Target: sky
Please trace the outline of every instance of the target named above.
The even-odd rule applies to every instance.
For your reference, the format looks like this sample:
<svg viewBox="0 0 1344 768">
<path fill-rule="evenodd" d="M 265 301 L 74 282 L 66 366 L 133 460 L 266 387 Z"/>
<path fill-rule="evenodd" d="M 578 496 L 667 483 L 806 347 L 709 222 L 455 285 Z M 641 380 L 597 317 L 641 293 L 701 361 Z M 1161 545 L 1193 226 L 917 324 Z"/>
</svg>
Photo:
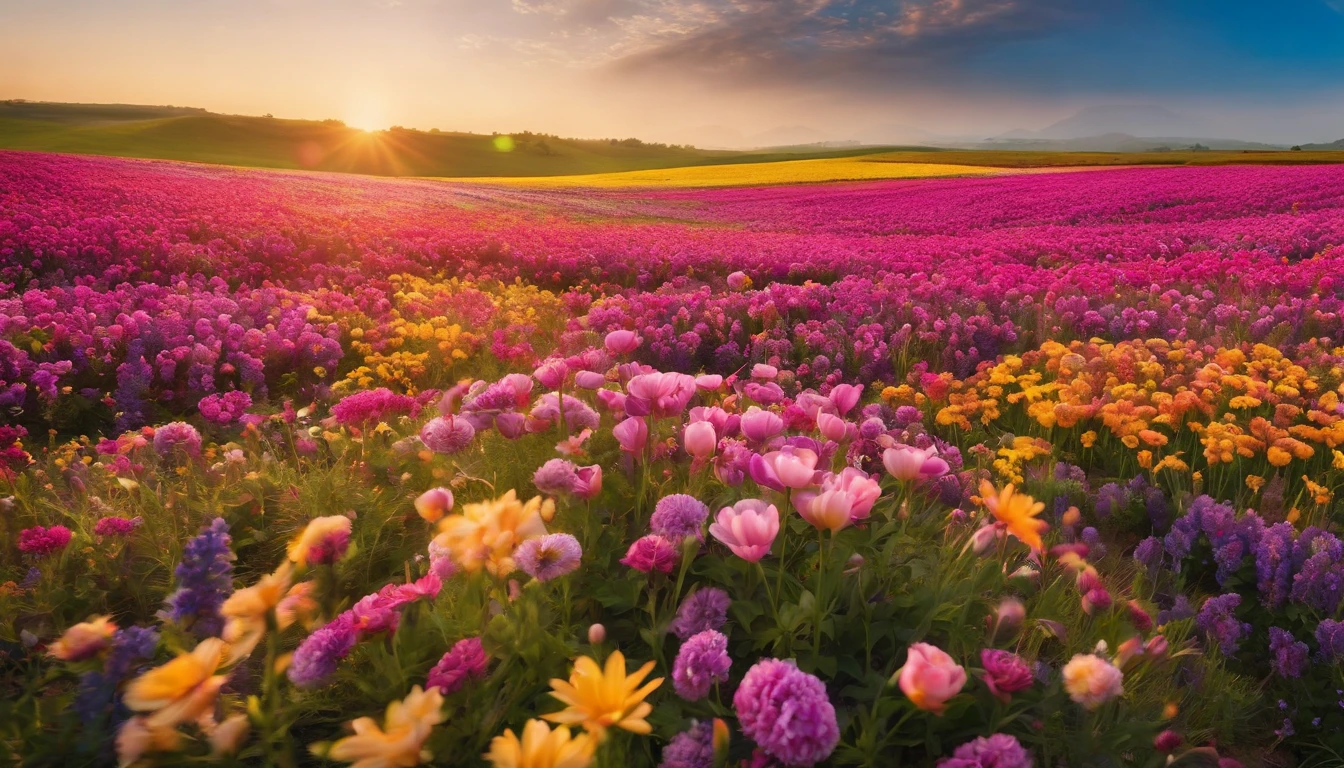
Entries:
<svg viewBox="0 0 1344 768">
<path fill-rule="evenodd" d="M 989 137 L 1011 129 L 1039 130 L 1087 106 L 1159 105 L 1187 117 L 1211 136 L 1285 142 L 1331 141 L 1344 136 L 1344 0 L 0 0 L 0 98 L 194 106 L 227 113 L 339 119 L 370 130 L 392 126 L 485 132 L 535 131 L 593 138 L 628 136 L 706 146 L 749 142 L 760 137 L 821 140 L 891 140 L 938 136 Z"/>
</svg>

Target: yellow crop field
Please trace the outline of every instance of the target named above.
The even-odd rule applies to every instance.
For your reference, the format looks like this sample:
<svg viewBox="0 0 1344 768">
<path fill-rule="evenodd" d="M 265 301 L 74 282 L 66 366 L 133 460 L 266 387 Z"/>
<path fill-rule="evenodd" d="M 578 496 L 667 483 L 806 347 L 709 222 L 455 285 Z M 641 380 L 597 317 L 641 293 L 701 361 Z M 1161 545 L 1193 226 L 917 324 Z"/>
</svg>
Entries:
<svg viewBox="0 0 1344 768">
<path fill-rule="evenodd" d="M 599 188 L 644 187 L 673 188 L 695 188 L 911 178 L 986 175 L 1001 173 L 1006 169 L 982 166 L 928 163 L 899 163 L 875 161 L 862 156 L 850 158 L 832 158 L 759 163 L 716 165 L 595 174 L 539 177 L 482 177 L 453 180 L 467 182 L 547 188 L 592 187 Z"/>
</svg>

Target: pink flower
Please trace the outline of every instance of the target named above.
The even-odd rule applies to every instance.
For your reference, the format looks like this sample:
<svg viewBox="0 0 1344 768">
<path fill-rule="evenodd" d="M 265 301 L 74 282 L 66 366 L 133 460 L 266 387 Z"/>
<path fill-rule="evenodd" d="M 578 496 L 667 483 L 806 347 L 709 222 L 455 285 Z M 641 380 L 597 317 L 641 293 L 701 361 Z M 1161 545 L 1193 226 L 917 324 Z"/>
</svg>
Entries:
<svg viewBox="0 0 1344 768">
<path fill-rule="evenodd" d="M 726 282 L 730 290 L 737 292 L 748 289 L 751 285 L 751 278 L 742 271 L 735 271 L 727 275 Z"/>
<path fill-rule="evenodd" d="M 859 402 L 865 385 L 838 384 L 829 392 L 829 399 L 834 405 L 838 414 L 844 416 Z"/>
<path fill-rule="evenodd" d="M 625 386 L 628 394 L 625 408 L 627 413 L 638 416 L 651 414 L 656 418 L 664 418 L 677 415 L 683 412 L 696 391 L 694 378 L 688 375 L 679 373 L 655 373 L 635 375 Z"/>
<path fill-rule="evenodd" d="M 454 496 L 449 488 L 437 487 L 424 492 L 415 499 L 414 504 L 417 513 L 425 520 L 432 523 L 436 522 L 453 509 L 454 503 Z"/>
<path fill-rule="evenodd" d="M 481 639 L 474 637 L 460 640 L 445 654 L 430 672 L 426 684 L 426 688 L 437 688 L 442 695 L 450 695 L 458 691 L 470 680 L 479 680 L 487 674 L 490 658 L 485 654 Z"/>
<path fill-rule="evenodd" d="M 689 424 L 685 427 L 683 441 L 686 452 L 697 459 L 707 459 L 713 455 L 717 444 L 717 438 L 713 425 L 703 421 Z"/>
<path fill-rule="evenodd" d="M 433 418 L 422 427 L 420 437 L 425 446 L 436 453 L 449 454 L 457 453 L 469 446 L 475 435 L 475 428 L 465 419 L 450 415 Z"/>
<path fill-rule="evenodd" d="M 578 387 L 583 389 L 594 390 L 602 388 L 606 382 L 606 378 L 603 374 L 589 371 L 581 371 L 575 374 L 575 382 Z"/>
<path fill-rule="evenodd" d="M 744 437 L 751 442 L 757 444 L 762 444 L 783 431 L 785 426 L 781 417 L 770 411 L 766 411 L 752 405 L 741 418 L 740 425 Z"/>
<path fill-rule="evenodd" d="M 760 485 L 782 492 L 786 489 L 801 489 L 815 485 L 818 456 L 813 450 L 786 445 L 779 450 L 770 452 L 764 455 L 755 455 L 751 458 L 750 471 L 753 480 Z"/>
<path fill-rule="evenodd" d="M 852 439 L 857 433 L 857 427 L 851 423 L 840 417 L 830 413 L 820 412 L 816 418 L 818 429 L 824 438 L 837 442 L 844 442 Z"/>
<path fill-rule="evenodd" d="M 946 653 L 937 647 L 924 643 L 916 643 L 910 646 L 906 663 L 896 674 L 900 688 L 916 707 L 941 715 L 945 709 L 946 702 L 960 692 L 967 680 L 966 671 Z"/>
<path fill-rule="evenodd" d="M 509 411 L 497 414 L 494 419 L 495 427 L 502 437 L 511 440 L 515 440 L 527 434 L 527 417 L 521 413 Z"/>
<path fill-rule="evenodd" d="M 717 515 L 714 523 L 710 525 L 709 531 L 712 536 L 727 546 L 737 556 L 750 562 L 757 562 L 768 554 L 780 528 L 779 512 L 775 506 L 756 499 L 746 499 L 736 503 L 733 507 L 724 507 Z"/>
<path fill-rule="evenodd" d="M 881 493 L 880 485 L 857 468 L 848 467 L 837 474 L 828 473 L 824 476 L 819 490 L 799 490 L 793 496 L 794 504 L 806 520 L 819 529 L 838 531 L 850 524 L 867 518 Z"/>
<path fill-rule="evenodd" d="M 616 330 L 607 334 L 604 341 L 605 348 L 614 355 L 624 355 L 635 351 L 643 341 L 634 331 L 624 330 Z"/>
<path fill-rule="evenodd" d="M 626 555 L 620 562 L 636 570 L 646 573 L 656 570 L 669 574 L 681 559 L 681 551 L 675 543 L 662 536 L 651 534 L 637 539 L 629 548 Z"/>
<path fill-rule="evenodd" d="M 48 527 L 36 526 L 20 531 L 17 546 L 21 553 L 41 556 L 46 556 L 64 549 L 70 542 L 72 538 L 72 532 L 64 526 L 60 525 Z"/>
<path fill-rule="evenodd" d="M 569 373 L 568 367 L 564 361 L 558 358 L 553 358 L 545 361 L 534 371 L 533 376 L 545 387 L 549 389 L 560 389 Z"/>
<path fill-rule="evenodd" d="M 981 661 L 985 671 L 985 683 L 992 693 L 1006 704 L 1009 700 L 1011 694 L 1030 688 L 1034 681 L 1032 670 L 1021 657 L 1009 651 L 994 649 L 983 649 L 981 653 Z"/>
<path fill-rule="evenodd" d="M 580 498 L 587 500 L 591 500 L 599 495 L 602 490 L 602 467 L 596 464 L 590 466 L 578 467 L 576 471 L 576 480 L 574 494 Z"/>
<path fill-rule="evenodd" d="M 932 447 L 921 449 L 905 445 L 898 445 L 883 452 L 882 460 L 886 469 L 895 478 L 902 481 L 925 480 L 939 477 L 950 471 L 949 464 L 936 455 L 936 449 Z"/>
<path fill-rule="evenodd" d="M 724 379 L 721 375 L 713 374 L 706 374 L 695 377 L 695 384 L 697 389 L 705 391 L 714 391 L 718 390 L 722 387 Z"/>
<path fill-rule="evenodd" d="M 648 426 L 642 418 L 632 416 L 617 424 L 613 429 L 613 433 L 623 451 L 633 454 L 642 454 L 648 442 Z"/>
<path fill-rule="evenodd" d="M 142 519 L 138 516 L 130 519 L 119 517 L 108 517 L 102 518 L 95 524 L 94 533 L 100 536 L 122 536 L 127 535 L 142 523 Z"/>
</svg>

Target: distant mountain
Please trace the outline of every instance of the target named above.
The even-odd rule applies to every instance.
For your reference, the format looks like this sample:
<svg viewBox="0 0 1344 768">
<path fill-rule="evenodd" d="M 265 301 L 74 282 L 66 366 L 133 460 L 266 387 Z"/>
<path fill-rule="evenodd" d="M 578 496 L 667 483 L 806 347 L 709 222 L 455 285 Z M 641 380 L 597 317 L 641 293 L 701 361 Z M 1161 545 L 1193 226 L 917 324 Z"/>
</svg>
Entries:
<svg viewBox="0 0 1344 768">
<path fill-rule="evenodd" d="M 833 138 L 821 131 L 802 125 L 776 127 L 744 138 L 742 148 L 760 148 L 819 144 L 829 141 Z"/>
<path fill-rule="evenodd" d="M 1137 137 L 1207 136 L 1216 135 L 1216 131 L 1204 121 L 1189 116 L 1176 113 L 1164 107 L 1153 105 L 1105 105 L 1086 108 L 1037 132 L 1035 138 L 1054 139 L 1073 139 L 1113 134 L 1126 134 Z"/>
<path fill-rule="evenodd" d="M 1232 151 L 1259 151 L 1284 149 L 1280 146 L 1230 139 L 1215 139 L 1185 136 L 1166 136 L 1138 137 L 1125 133 L 1107 133 L 1099 135 L 1064 139 L 1032 138 L 1007 138 L 999 137 L 974 145 L 979 148 L 1009 150 L 1053 151 L 1126 152 L 1145 152 L 1201 149 Z"/>
<path fill-rule="evenodd" d="M 1344 150 L 1344 139 L 1340 139 L 1333 142 L 1327 143 L 1314 143 L 1301 145 L 1301 149 L 1307 151 L 1333 151 Z"/>
</svg>

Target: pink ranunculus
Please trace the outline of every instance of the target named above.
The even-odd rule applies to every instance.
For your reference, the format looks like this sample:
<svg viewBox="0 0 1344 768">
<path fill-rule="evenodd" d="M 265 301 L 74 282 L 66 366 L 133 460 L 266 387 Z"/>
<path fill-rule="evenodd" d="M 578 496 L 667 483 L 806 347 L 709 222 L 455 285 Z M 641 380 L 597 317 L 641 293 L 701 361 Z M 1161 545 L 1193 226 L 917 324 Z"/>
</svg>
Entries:
<svg viewBox="0 0 1344 768">
<path fill-rule="evenodd" d="M 503 412 L 495 416 L 495 427 L 502 437 L 511 440 L 519 439 L 528 433 L 527 425 L 528 421 L 525 415 L 515 412 Z"/>
<path fill-rule="evenodd" d="M 906 663 L 896 674 L 897 681 L 901 689 L 916 707 L 940 715 L 945 711 L 946 702 L 960 692 L 967 680 L 966 671 L 946 653 L 937 647 L 924 643 L 914 643 L 909 648 Z"/>
<path fill-rule="evenodd" d="M 604 342 L 606 349 L 614 355 L 624 355 L 635 351 L 643 341 L 635 332 L 623 329 L 610 332 L 606 336 Z"/>
<path fill-rule="evenodd" d="M 723 385 L 724 379 L 721 375 L 713 374 L 706 374 L 695 377 L 695 384 L 698 389 L 704 391 L 715 391 L 720 389 Z"/>
<path fill-rule="evenodd" d="M 717 441 L 714 426 L 708 422 L 701 421 L 689 424 L 684 429 L 683 444 L 687 454 L 701 460 L 711 457 L 716 449 Z"/>
<path fill-rule="evenodd" d="M 985 682 L 991 693 L 1005 703 L 1009 701 L 1012 694 L 1028 689 L 1033 685 L 1034 677 L 1031 668 L 1020 656 L 1009 651 L 994 649 L 983 649 L 981 653 L 981 660 L 985 673 Z"/>
<path fill-rule="evenodd" d="M 552 390 L 561 388 L 569 372 L 568 367 L 564 361 L 558 358 L 553 358 L 545 361 L 535 369 L 533 376 L 545 387 Z"/>
<path fill-rule="evenodd" d="M 638 571 L 649 573 L 655 570 L 665 573 L 670 573 L 682 557 L 681 548 L 674 542 L 660 535 L 649 534 L 633 542 L 626 555 L 620 562 Z"/>
<path fill-rule="evenodd" d="M 773 380 L 777 377 L 779 372 L 777 367 L 766 364 L 755 364 L 752 369 L 751 376 L 753 379 L 764 380 L 768 381 Z"/>
<path fill-rule="evenodd" d="M 756 499 L 745 499 L 721 510 L 709 528 L 710 534 L 728 547 L 738 557 L 751 562 L 757 562 L 767 554 L 780 529 L 779 513 L 775 506 Z"/>
<path fill-rule="evenodd" d="M 884 451 L 882 459 L 886 469 L 895 478 L 903 481 L 926 480 L 946 475 L 951 470 L 947 462 L 937 456 L 936 448 L 931 447 L 923 449 L 901 444 Z"/>
<path fill-rule="evenodd" d="M 749 441 L 755 444 L 762 444 L 779 434 L 783 431 L 785 426 L 781 417 L 773 412 L 760 409 L 752 405 L 741 418 L 740 427 L 743 435 Z"/>
<path fill-rule="evenodd" d="M 615 414 L 622 415 L 625 413 L 625 409 L 627 398 L 623 393 L 608 389 L 599 389 L 597 392 L 597 398 L 602 407 Z"/>
<path fill-rule="evenodd" d="M 760 455 L 753 455 L 750 466 L 751 478 L 760 485 L 783 492 L 787 489 L 801 489 L 816 485 L 816 466 L 818 459 L 817 453 L 808 449 L 786 445 L 779 450 Z"/>
<path fill-rule="evenodd" d="M 829 398 L 834 405 L 838 414 L 844 416 L 857 405 L 864 389 L 864 385 L 837 384 L 829 393 Z"/>
<path fill-rule="evenodd" d="M 648 426 L 643 418 L 631 416 L 622 421 L 613 428 L 613 433 L 623 451 L 633 454 L 641 454 L 647 445 L 649 434 Z"/>
</svg>

